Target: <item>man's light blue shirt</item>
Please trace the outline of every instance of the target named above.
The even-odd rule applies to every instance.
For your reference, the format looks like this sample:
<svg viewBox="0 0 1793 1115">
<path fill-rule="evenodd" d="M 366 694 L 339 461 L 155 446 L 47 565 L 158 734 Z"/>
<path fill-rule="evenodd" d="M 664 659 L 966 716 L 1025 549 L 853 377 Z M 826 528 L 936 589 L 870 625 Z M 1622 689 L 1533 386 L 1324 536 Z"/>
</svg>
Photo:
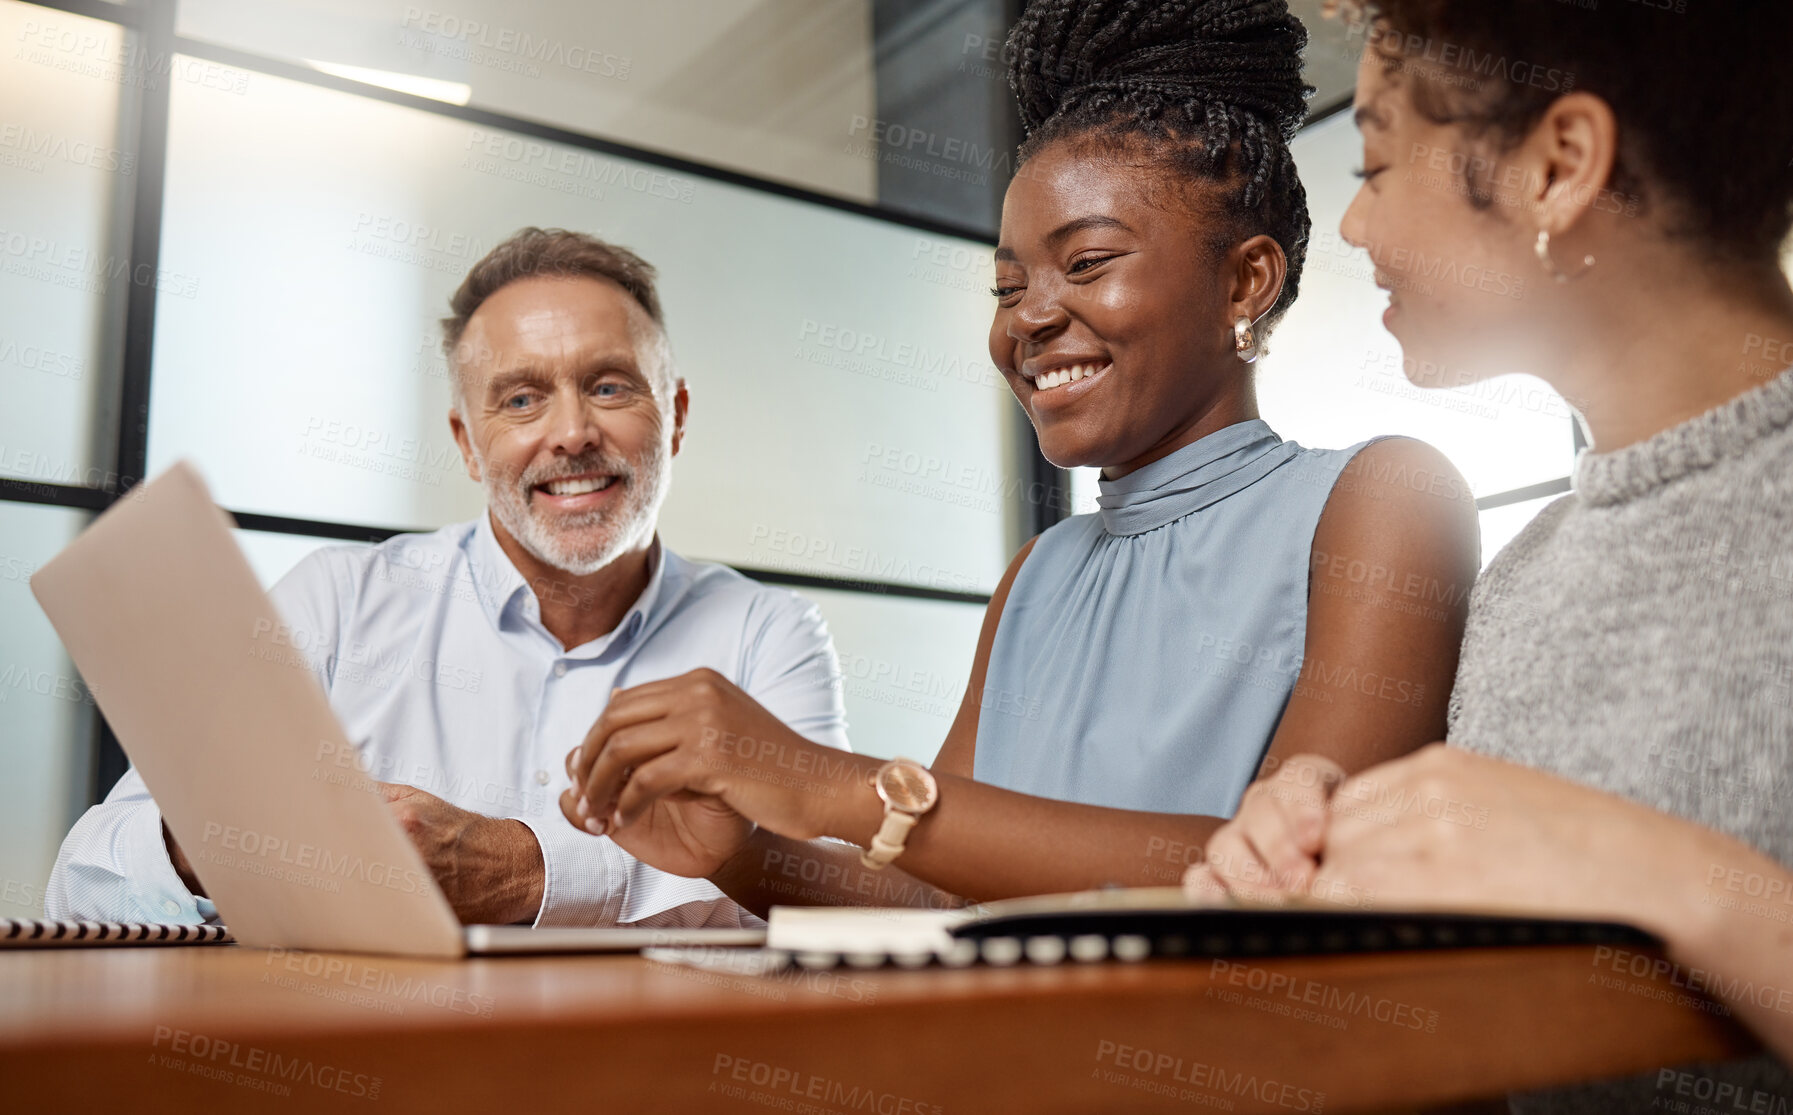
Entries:
<svg viewBox="0 0 1793 1115">
<path fill-rule="evenodd" d="M 545 894 L 536 925 L 733 925 L 752 919 L 707 881 L 667 875 L 565 821 L 557 797 L 568 784 L 563 762 L 604 708 L 612 691 L 706 667 L 726 676 L 805 738 L 847 749 L 839 664 L 826 626 L 814 604 L 784 590 L 759 584 L 721 565 L 688 562 L 655 542 L 649 584 L 614 631 L 568 651 L 540 623 L 538 597 L 553 592 L 576 604 L 570 583 L 529 585 L 511 562 L 483 517 L 425 534 L 400 535 L 376 547 L 327 547 L 305 557 L 271 592 L 287 627 L 268 634 L 267 654 L 313 672 L 371 776 L 411 785 L 470 811 L 519 820 L 535 832 L 545 863 Z M 134 768 L 75 825 L 62 847 L 45 893 L 46 915 L 120 921 L 191 922 L 216 917 L 211 902 L 186 890 L 167 855 L 156 805 Z"/>
</svg>

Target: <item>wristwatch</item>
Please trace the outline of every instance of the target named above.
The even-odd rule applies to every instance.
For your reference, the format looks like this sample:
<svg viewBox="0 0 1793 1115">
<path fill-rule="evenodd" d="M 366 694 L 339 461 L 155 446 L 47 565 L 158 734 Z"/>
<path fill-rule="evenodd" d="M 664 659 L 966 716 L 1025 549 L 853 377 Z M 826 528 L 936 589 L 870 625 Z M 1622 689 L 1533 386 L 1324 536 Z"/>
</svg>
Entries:
<svg viewBox="0 0 1793 1115">
<path fill-rule="evenodd" d="M 902 853 L 908 834 L 922 816 L 934 807 L 938 800 L 938 785 L 930 771 L 915 761 L 898 758 L 885 763 L 872 775 L 872 784 L 885 806 L 883 821 L 868 850 L 862 852 L 862 863 L 869 868 L 881 868 L 891 863 Z"/>
</svg>

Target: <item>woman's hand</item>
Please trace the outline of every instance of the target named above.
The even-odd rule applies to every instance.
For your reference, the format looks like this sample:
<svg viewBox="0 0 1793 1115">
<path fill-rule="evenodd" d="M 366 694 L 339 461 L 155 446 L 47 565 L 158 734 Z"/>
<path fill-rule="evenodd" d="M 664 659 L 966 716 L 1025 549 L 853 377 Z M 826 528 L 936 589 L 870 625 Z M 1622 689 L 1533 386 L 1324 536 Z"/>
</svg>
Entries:
<svg viewBox="0 0 1793 1115">
<path fill-rule="evenodd" d="M 1334 792 L 1345 779 L 1345 770 L 1331 759 L 1310 754 L 1296 756 L 1279 766 L 1274 775 L 1257 781 L 1247 788 L 1238 811 L 1207 843 L 1205 862 L 1191 867 L 1184 877 L 1185 890 L 1193 896 L 1217 899 L 1229 896 L 1256 903 L 1279 904 L 1289 896 L 1310 894 L 1317 874 Z"/>
<path fill-rule="evenodd" d="M 1337 765 L 1317 756 L 1298 756 L 1248 789 L 1237 815 L 1209 840 L 1206 861 L 1187 872 L 1184 887 L 1193 896 L 1276 904 L 1298 895 L 1355 906 L 1519 909 L 1567 917 L 1618 918 L 1658 931 L 1677 894 L 1665 906 L 1645 899 L 1664 890 L 1664 864 L 1675 858 L 1667 834 L 1691 826 L 1633 803 L 1523 766 L 1436 744 L 1401 759 L 1384 763 L 1348 778 Z"/>
<path fill-rule="evenodd" d="M 1711 841 L 1725 838 L 1626 800 L 1520 765 L 1436 744 L 1407 757 L 1375 767 L 1343 783 L 1332 796 L 1319 863 L 1308 892 L 1317 897 L 1371 894 L 1376 906 L 1387 908 L 1511 909 L 1557 916 L 1624 920 L 1667 937 L 1679 932 L 1692 894 L 1703 884 L 1700 864 L 1712 858 Z M 1690 851 L 1705 846 L 1705 859 Z"/>
<path fill-rule="evenodd" d="M 704 669 L 616 693 L 583 742 L 567 759 L 573 786 L 562 798 L 562 810 L 570 822 L 596 834 L 606 834 L 643 861 L 679 874 L 708 875 L 740 850 L 756 823 L 778 834 L 800 840 L 830 833 L 836 812 L 848 806 L 855 790 L 870 793 L 865 759 L 803 739 L 720 674 Z"/>
</svg>

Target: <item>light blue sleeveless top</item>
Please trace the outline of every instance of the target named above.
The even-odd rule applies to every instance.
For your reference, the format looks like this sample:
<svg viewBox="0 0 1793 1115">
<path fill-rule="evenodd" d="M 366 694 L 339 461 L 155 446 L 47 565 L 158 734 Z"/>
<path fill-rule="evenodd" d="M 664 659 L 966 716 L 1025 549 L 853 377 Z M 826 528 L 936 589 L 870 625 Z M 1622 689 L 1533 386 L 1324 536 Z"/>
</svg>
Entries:
<svg viewBox="0 0 1793 1115">
<path fill-rule="evenodd" d="M 1041 534 L 1011 587 L 991 651 L 977 734 L 974 774 L 979 781 L 1038 796 L 1134 810 L 1230 817 L 1260 765 L 1296 682 L 1304 654 L 1310 558 L 1316 526 L 1341 470 L 1368 441 L 1346 450 L 1313 450 L 1282 440 L 1260 419 L 1222 429 L 1116 481 L 1100 481 L 1099 512 L 1065 520 Z"/>
</svg>

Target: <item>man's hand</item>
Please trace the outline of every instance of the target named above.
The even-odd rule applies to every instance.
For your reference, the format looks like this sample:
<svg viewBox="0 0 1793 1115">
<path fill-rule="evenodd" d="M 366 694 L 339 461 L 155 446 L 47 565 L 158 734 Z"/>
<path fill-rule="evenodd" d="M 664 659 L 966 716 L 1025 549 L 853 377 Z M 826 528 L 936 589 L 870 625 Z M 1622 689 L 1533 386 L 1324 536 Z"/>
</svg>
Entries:
<svg viewBox="0 0 1793 1115">
<path fill-rule="evenodd" d="M 429 793 L 403 785 L 379 783 L 386 800 L 422 856 L 462 924 L 507 924 L 534 919 L 540 910 L 545 884 L 545 868 L 540 847 L 530 829 L 520 821 L 498 819 L 460 809 Z"/>
<path fill-rule="evenodd" d="M 711 670 L 699 670 L 671 679 L 648 683 L 616 694 L 566 765 L 574 788 L 561 797 L 562 810 L 570 822 L 590 832 L 608 836 L 642 861 L 676 874 L 709 876 L 739 851 L 758 824 L 782 836 L 801 840 L 833 833 L 835 813 L 850 808 L 856 792 L 870 795 L 865 759 L 803 739 L 728 680 Z"/>
</svg>

